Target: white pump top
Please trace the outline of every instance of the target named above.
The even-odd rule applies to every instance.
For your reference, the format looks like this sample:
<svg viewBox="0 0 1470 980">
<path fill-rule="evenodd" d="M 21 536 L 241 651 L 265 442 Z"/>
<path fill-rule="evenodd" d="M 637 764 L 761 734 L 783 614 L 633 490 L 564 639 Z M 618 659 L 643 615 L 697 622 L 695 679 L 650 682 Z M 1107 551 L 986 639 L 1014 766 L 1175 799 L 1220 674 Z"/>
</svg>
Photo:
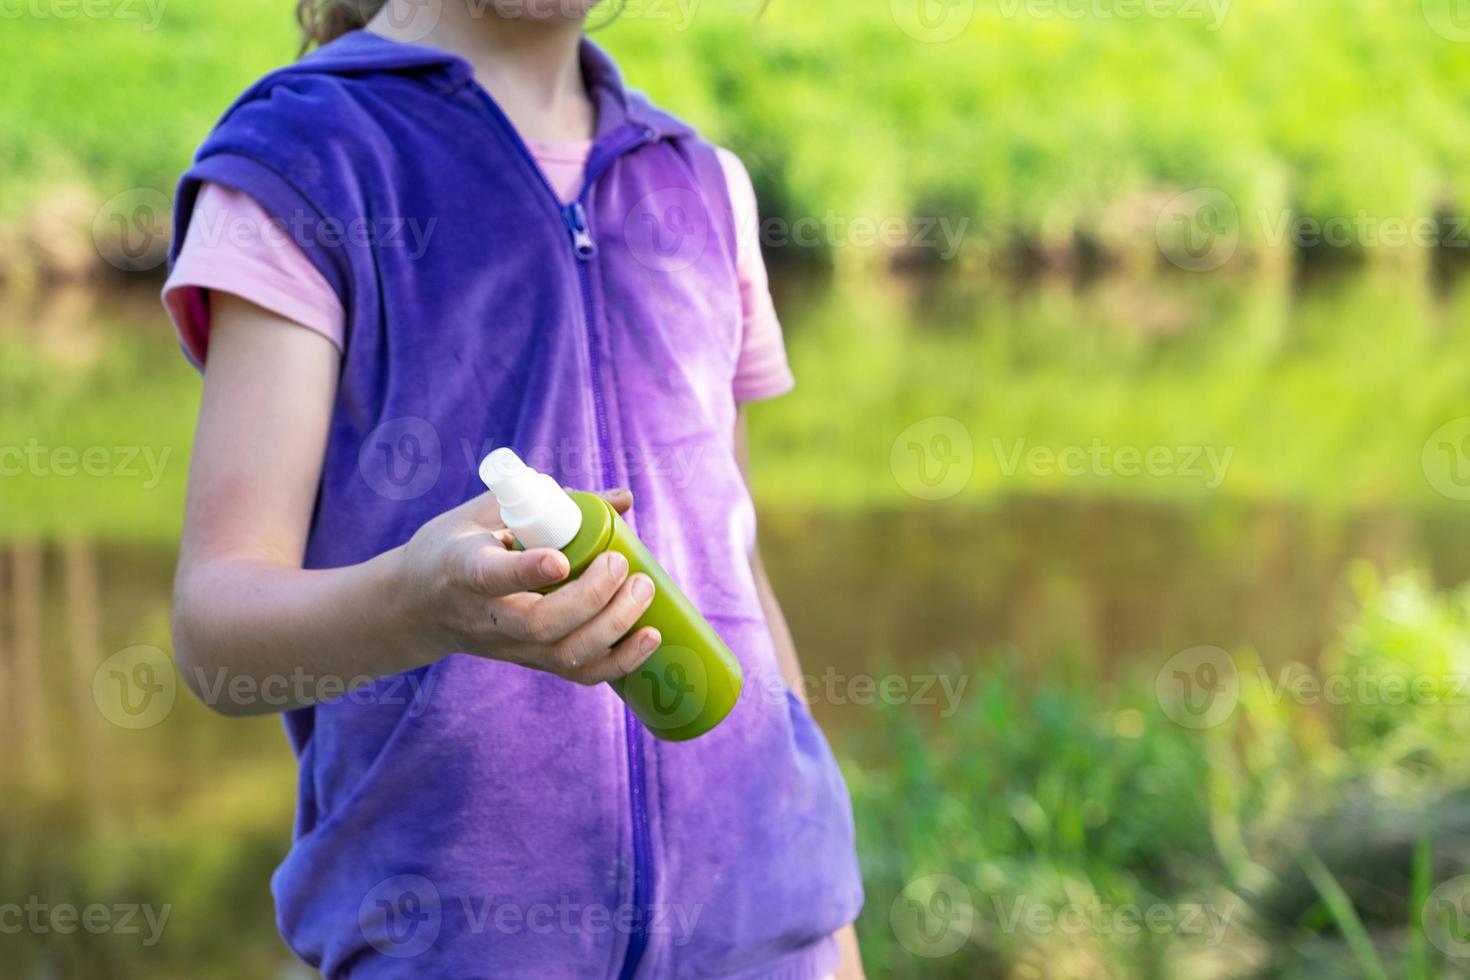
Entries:
<svg viewBox="0 0 1470 980">
<path fill-rule="evenodd" d="M 501 517 L 526 549 L 542 547 L 562 549 L 573 540 L 582 525 L 582 513 L 571 497 L 550 477 L 528 466 L 510 448 L 500 448 L 491 452 L 480 464 L 479 476 L 500 503 Z"/>
</svg>

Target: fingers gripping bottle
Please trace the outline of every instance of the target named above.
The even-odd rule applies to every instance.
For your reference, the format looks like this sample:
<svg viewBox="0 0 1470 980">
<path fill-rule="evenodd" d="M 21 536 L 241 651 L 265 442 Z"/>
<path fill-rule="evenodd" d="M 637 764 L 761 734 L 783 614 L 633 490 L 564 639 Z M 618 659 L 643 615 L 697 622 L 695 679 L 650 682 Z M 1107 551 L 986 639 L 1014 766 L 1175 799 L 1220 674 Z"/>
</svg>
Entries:
<svg viewBox="0 0 1470 980">
<path fill-rule="evenodd" d="M 480 476 L 499 502 L 502 518 L 523 548 L 547 547 L 562 551 L 571 564 L 567 582 L 576 579 L 597 556 L 612 549 L 628 559 L 630 575 L 639 571 L 651 577 L 656 589 L 652 602 L 628 634 L 650 625 L 658 629 L 662 644 L 633 673 L 610 684 L 652 734 L 668 741 L 684 741 L 701 735 L 718 725 L 734 707 L 743 686 L 742 670 L 733 654 L 609 503 L 597 494 L 564 490 L 552 478 L 526 465 L 511 449 L 503 448 L 491 452 L 480 464 Z"/>
</svg>

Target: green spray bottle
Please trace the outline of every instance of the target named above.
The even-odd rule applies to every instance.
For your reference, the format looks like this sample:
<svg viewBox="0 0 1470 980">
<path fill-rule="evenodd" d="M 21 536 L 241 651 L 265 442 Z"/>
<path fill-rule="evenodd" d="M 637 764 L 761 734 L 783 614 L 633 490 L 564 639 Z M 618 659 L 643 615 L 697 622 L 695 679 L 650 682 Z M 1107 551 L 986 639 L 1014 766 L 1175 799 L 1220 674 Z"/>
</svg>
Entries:
<svg viewBox="0 0 1470 980">
<path fill-rule="evenodd" d="M 524 548 L 548 547 L 562 551 L 571 565 L 568 578 L 553 589 L 579 577 L 597 556 L 612 549 L 628 559 L 629 573 L 643 572 L 655 583 L 654 598 L 628 634 L 647 626 L 658 628 L 662 644 L 633 672 L 610 685 L 652 734 L 667 741 L 683 741 L 702 735 L 720 723 L 733 708 L 742 690 L 743 676 L 738 661 L 717 634 L 608 502 L 593 493 L 564 490 L 550 477 L 528 466 L 508 447 L 491 452 L 479 466 L 480 477 L 499 502 L 502 518 Z"/>
</svg>

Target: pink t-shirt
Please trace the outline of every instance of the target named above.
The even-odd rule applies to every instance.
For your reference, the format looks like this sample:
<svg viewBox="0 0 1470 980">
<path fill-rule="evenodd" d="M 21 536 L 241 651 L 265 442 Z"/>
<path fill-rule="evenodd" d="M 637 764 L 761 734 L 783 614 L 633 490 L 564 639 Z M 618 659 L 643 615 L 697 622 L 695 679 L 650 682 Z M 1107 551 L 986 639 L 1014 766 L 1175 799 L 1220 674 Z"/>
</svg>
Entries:
<svg viewBox="0 0 1470 980">
<path fill-rule="evenodd" d="M 187 353 L 199 364 L 205 363 L 210 325 L 208 295 L 211 290 L 231 293 L 324 336 L 341 350 L 345 335 L 345 313 L 339 296 L 301 249 L 249 195 L 208 182 L 200 191 L 180 255 L 163 289 L 163 300 Z M 718 151 L 737 224 L 737 271 L 743 315 L 743 340 L 734 381 L 734 396 L 739 402 L 774 397 L 794 385 L 759 246 L 757 209 L 753 188 L 745 168 L 733 154 L 722 149 Z M 551 186 L 565 202 L 576 198 L 591 141 L 565 142 L 531 141 L 528 146 Z"/>
</svg>

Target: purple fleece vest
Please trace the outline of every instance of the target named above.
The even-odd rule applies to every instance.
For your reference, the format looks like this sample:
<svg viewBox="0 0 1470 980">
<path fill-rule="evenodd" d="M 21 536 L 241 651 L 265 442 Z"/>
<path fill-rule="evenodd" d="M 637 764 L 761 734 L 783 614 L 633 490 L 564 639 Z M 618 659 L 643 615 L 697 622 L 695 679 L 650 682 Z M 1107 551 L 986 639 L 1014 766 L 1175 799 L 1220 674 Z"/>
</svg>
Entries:
<svg viewBox="0 0 1470 980">
<path fill-rule="evenodd" d="M 589 42 L 583 66 L 600 115 L 580 200 L 563 207 L 539 173 L 518 136 L 460 59 L 357 31 L 255 84 L 222 119 L 180 185 L 176 241 L 180 241 L 203 180 L 248 192 L 295 238 L 343 299 L 349 329 L 306 564 L 311 568 L 349 565 L 401 544 L 425 521 L 479 493 L 474 464 L 503 444 L 570 486 L 633 488 L 635 529 L 739 657 L 747 678 L 740 704 L 713 733 L 681 745 L 651 739 L 606 686 L 589 689 L 531 671 L 462 654 L 285 718 L 301 766 L 295 844 L 274 878 L 280 928 L 301 958 L 333 977 L 811 978 L 834 968 L 833 932 L 856 917 L 862 900 L 847 792 L 828 746 L 806 710 L 784 690 L 747 559 L 754 540 L 754 510 L 733 456 L 733 377 L 742 331 L 730 210 L 715 152 L 687 127 L 625 90 L 611 61 Z"/>
</svg>

